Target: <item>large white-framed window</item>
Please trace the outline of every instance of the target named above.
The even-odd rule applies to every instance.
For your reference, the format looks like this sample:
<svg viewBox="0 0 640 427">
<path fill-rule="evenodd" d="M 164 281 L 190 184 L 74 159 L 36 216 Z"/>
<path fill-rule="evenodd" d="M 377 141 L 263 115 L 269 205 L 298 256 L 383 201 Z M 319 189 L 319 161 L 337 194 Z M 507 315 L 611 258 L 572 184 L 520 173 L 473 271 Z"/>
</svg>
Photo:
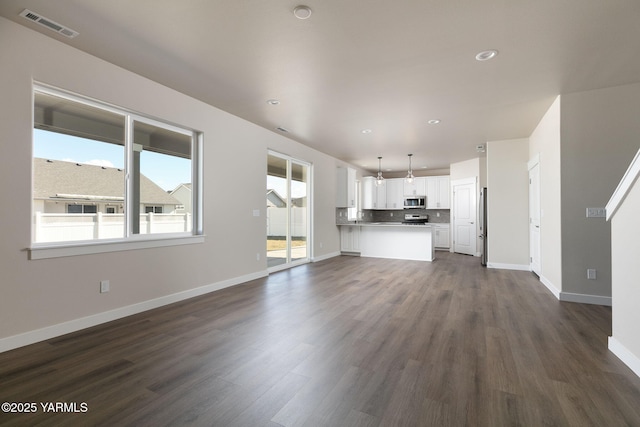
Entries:
<svg viewBox="0 0 640 427">
<path fill-rule="evenodd" d="M 32 241 L 30 252 L 32 259 L 180 244 L 197 243 L 203 240 L 202 217 L 202 132 L 38 83 L 34 83 L 34 117 L 32 169 Z M 189 192 L 175 190 L 190 187 Z"/>
</svg>

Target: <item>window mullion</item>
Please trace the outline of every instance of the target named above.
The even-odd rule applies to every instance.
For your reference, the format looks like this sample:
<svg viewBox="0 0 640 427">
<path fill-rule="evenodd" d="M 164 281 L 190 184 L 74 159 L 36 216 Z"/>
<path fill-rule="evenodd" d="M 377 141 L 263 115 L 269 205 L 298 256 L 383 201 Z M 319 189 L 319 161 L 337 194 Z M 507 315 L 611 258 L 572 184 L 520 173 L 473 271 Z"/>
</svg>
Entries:
<svg viewBox="0 0 640 427">
<path fill-rule="evenodd" d="M 133 227 L 134 219 L 133 212 L 134 208 L 131 202 L 131 198 L 134 191 L 134 183 L 131 177 L 131 172 L 133 169 L 133 142 L 134 138 L 133 127 L 133 117 L 129 114 L 126 115 L 125 134 L 125 194 L 124 201 L 125 213 L 124 217 L 125 233 L 125 237 L 128 238 L 133 234 Z"/>
</svg>

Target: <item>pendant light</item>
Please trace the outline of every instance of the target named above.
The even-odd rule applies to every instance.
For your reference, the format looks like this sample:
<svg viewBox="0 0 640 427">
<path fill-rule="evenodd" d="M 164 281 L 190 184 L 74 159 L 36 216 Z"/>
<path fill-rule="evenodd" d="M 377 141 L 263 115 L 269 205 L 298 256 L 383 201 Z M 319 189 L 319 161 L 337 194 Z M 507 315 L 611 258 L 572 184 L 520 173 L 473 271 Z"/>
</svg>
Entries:
<svg viewBox="0 0 640 427">
<path fill-rule="evenodd" d="M 409 168 L 407 176 L 405 177 L 405 181 L 410 184 L 411 183 L 413 182 L 414 176 L 412 172 L 411 160 L 412 154 L 408 154 L 409 160 Z"/>
<path fill-rule="evenodd" d="M 382 185 L 384 182 L 384 177 L 382 176 L 381 165 L 381 161 L 382 157 L 378 157 L 379 163 L 379 165 L 378 172 L 376 180 L 376 185 Z"/>
</svg>

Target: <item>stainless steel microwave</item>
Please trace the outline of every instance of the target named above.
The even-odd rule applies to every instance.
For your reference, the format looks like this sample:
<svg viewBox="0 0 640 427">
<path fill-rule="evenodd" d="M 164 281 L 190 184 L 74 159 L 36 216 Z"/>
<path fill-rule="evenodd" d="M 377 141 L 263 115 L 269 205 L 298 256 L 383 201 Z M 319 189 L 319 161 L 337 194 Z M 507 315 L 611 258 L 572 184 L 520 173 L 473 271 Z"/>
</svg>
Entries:
<svg viewBox="0 0 640 427">
<path fill-rule="evenodd" d="M 418 209 L 420 208 L 424 209 L 426 205 L 426 197 L 422 196 L 414 196 L 410 197 L 405 197 L 404 200 L 404 209 L 410 209 L 414 208 Z"/>
</svg>

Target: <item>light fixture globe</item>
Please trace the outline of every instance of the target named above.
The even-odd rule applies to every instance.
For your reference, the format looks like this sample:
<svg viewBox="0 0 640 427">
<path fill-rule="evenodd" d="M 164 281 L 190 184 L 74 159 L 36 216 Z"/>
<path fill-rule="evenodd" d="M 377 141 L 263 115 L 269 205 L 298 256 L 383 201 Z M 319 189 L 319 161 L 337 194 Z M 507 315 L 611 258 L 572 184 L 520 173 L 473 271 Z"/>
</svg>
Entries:
<svg viewBox="0 0 640 427">
<path fill-rule="evenodd" d="M 410 184 L 413 182 L 414 176 L 412 172 L 412 168 L 411 163 L 412 154 L 408 154 L 409 160 L 409 168 L 407 176 L 405 177 L 405 181 Z"/>
<path fill-rule="evenodd" d="M 379 163 L 378 173 L 377 176 L 376 181 L 376 185 L 380 186 L 381 185 L 384 183 L 384 177 L 382 176 L 381 165 L 381 161 L 382 157 L 378 157 Z"/>
</svg>

